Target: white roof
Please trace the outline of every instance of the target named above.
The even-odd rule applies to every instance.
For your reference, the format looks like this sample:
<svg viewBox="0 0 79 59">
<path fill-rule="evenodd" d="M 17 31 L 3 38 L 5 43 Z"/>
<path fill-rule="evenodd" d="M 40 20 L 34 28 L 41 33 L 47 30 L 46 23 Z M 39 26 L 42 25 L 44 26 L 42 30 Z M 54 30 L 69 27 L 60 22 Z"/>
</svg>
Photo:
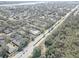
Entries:
<svg viewBox="0 0 79 59">
<path fill-rule="evenodd" d="M 13 46 L 13 44 L 12 43 L 8 43 L 7 45 L 9 49 L 8 53 L 9 51 L 9 53 L 13 52 L 19 48 L 17 46 Z"/>
<path fill-rule="evenodd" d="M 38 30 L 30 30 L 31 33 L 35 35 L 40 33 L 40 31 Z"/>
</svg>

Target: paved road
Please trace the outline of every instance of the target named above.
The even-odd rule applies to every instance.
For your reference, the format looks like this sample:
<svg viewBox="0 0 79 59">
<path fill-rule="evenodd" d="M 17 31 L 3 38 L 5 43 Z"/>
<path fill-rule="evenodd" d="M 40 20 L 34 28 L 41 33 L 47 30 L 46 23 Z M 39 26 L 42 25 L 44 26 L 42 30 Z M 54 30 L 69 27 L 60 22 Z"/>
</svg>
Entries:
<svg viewBox="0 0 79 59">
<path fill-rule="evenodd" d="M 61 26 L 62 23 L 66 20 L 67 20 L 67 19 L 71 14 L 77 10 L 78 6 L 77 6 L 68 13 L 67 14 L 66 16 L 61 18 L 60 20 L 55 23 L 55 25 L 54 25 L 50 28 L 47 30 L 42 34 L 36 38 L 34 39 L 36 40 L 30 43 L 29 44 L 26 48 L 22 49 L 24 50 L 20 52 L 13 57 L 14 58 L 25 58 L 29 57 L 32 53 L 34 48 L 40 44 L 41 42 L 45 40 L 48 35 L 49 35 L 60 26 Z"/>
</svg>

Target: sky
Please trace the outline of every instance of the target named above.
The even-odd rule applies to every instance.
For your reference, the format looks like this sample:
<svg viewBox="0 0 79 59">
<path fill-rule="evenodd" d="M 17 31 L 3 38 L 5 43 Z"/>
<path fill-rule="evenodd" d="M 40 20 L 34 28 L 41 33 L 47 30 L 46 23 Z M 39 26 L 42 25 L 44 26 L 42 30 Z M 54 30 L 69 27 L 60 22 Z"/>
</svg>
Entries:
<svg viewBox="0 0 79 59">
<path fill-rule="evenodd" d="M 79 1 L 79 0 L 0 0 L 1 1 Z"/>
</svg>

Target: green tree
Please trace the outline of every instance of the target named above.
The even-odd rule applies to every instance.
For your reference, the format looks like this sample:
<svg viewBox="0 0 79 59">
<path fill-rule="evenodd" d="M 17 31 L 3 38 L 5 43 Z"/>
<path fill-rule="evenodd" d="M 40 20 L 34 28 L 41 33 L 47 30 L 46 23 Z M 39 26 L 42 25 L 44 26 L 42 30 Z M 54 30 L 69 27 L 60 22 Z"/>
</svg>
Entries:
<svg viewBox="0 0 79 59">
<path fill-rule="evenodd" d="M 37 47 L 33 50 L 33 56 L 31 57 L 36 58 L 41 56 L 41 49 Z"/>
</svg>

